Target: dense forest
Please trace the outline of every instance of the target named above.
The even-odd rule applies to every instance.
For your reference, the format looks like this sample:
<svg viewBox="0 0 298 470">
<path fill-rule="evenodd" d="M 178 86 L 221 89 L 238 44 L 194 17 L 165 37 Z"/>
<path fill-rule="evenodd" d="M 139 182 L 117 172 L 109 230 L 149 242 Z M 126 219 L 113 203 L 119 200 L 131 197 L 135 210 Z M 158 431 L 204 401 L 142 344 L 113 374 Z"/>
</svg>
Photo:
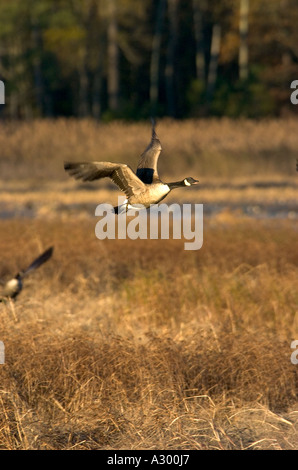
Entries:
<svg viewBox="0 0 298 470">
<path fill-rule="evenodd" d="M 292 81 L 298 79 L 298 4 L 296 0 L 82 0 L 0 0 L 0 79 L 4 82 L 6 103 L 0 107 L 1 116 L 11 118 L 57 117 L 61 116 L 92 117 L 106 121 L 116 118 L 136 120 L 147 118 L 151 115 L 178 118 L 209 116 L 252 117 L 277 116 L 298 112 L 290 100 Z"/>
</svg>

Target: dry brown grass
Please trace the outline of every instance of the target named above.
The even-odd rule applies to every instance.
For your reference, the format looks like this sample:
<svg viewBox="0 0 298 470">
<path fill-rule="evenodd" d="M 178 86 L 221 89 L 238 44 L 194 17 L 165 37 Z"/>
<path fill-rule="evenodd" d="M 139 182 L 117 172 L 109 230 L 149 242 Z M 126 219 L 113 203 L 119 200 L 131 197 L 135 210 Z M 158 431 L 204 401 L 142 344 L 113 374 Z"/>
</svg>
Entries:
<svg viewBox="0 0 298 470">
<path fill-rule="evenodd" d="M 13 217 L 0 220 L 0 279 L 7 279 L 29 263 L 41 251 L 51 245 L 55 247 L 52 259 L 26 279 L 24 289 L 16 303 L 0 303 L 0 339 L 5 344 L 5 364 L 0 365 L 0 449 L 298 449 L 297 365 L 291 363 L 291 340 L 298 339 L 297 242 L 297 175 L 295 168 L 298 139 L 296 120 L 234 121 L 225 119 L 180 122 L 160 121 L 157 129 L 164 148 L 159 171 L 164 178 L 198 177 L 201 183 L 198 191 L 177 191 L 168 201 L 182 200 L 203 203 L 205 214 L 212 203 L 222 209 L 204 218 L 204 244 L 200 251 L 184 251 L 183 240 L 98 240 L 95 236 L 95 206 L 101 202 L 113 202 L 118 194 L 105 183 L 84 185 L 69 178 L 63 171 L 63 160 L 102 159 L 128 162 L 134 167 L 150 136 L 150 123 L 124 123 L 98 124 L 88 120 L 35 121 L 30 123 L 0 123 L 1 217 Z M 270 218 L 272 206 L 284 208 L 288 219 Z M 256 209 L 249 217 L 244 208 L 250 204 Z M 261 218 L 264 206 L 267 218 Z"/>
<path fill-rule="evenodd" d="M 291 340 L 296 337 L 293 328 L 298 303 L 297 284 L 298 249 L 295 222 L 244 221 L 232 226 L 214 221 L 206 222 L 203 248 L 196 252 L 184 252 L 182 241 L 98 241 L 94 235 L 94 220 L 64 220 L 1 221 L 0 245 L 2 255 L 0 277 L 4 278 L 29 262 L 42 249 L 54 243 L 55 250 L 53 259 L 29 277 L 13 311 L 9 304 L 0 304 L 2 323 L 0 338 L 5 344 L 6 361 L 0 368 L 0 448 L 6 449 L 298 449 L 297 426 L 297 367 L 291 363 Z"/>
<path fill-rule="evenodd" d="M 166 181 L 179 179 L 191 175 L 201 180 L 198 187 L 173 191 L 167 198 L 168 203 L 180 201 L 202 203 L 213 212 L 225 209 L 241 215 L 248 213 L 254 216 L 273 215 L 296 217 L 298 185 L 296 167 L 296 150 L 298 146 L 297 121 L 293 118 L 281 120 L 255 121 L 246 120 L 234 121 L 226 119 L 216 120 L 191 120 L 182 122 L 160 120 L 157 129 L 164 148 L 159 163 L 160 175 Z M 1 148 L 0 163 L 0 217 L 20 216 L 50 218 L 63 217 L 67 220 L 70 214 L 80 218 L 93 217 L 95 208 L 101 201 L 115 205 L 120 194 L 108 179 L 87 184 L 75 180 L 65 173 L 63 166 L 64 160 L 107 160 L 127 162 L 135 169 L 139 157 L 150 139 L 150 123 L 132 123 L 114 122 L 110 124 L 100 124 L 90 120 L 69 120 L 62 119 L 53 121 L 9 122 L 0 124 L 0 144 Z"/>
<path fill-rule="evenodd" d="M 163 146 L 163 151 L 159 166 L 163 178 L 188 176 L 189 171 L 201 178 L 223 178 L 229 181 L 233 178 L 274 179 L 278 180 L 292 176 L 295 166 L 298 143 L 297 128 L 297 118 L 258 121 L 242 120 L 235 121 L 227 119 L 174 121 L 164 119 L 158 122 L 157 130 Z M 28 122 L 9 122 L 0 124 L 1 177 L 4 181 L 29 179 L 32 185 L 38 186 L 54 179 L 60 181 L 66 180 L 63 168 L 63 160 L 107 160 L 128 162 L 134 169 L 140 156 L 150 139 L 150 123 L 129 123 L 115 122 L 108 124 L 100 124 L 90 120 L 73 120 L 59 119 Z"/>
</svg>

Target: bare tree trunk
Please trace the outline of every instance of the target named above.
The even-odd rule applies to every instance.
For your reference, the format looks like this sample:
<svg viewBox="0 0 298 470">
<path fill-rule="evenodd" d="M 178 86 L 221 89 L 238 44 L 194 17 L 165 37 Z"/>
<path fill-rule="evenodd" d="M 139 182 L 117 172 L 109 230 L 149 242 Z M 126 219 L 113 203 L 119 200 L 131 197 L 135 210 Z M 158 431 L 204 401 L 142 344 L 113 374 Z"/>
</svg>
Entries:
<svg viewBox="0 0 298 470">
<path fill-rule="evenodd" d="M 248 46 L 247 42 L 248 30 L 248 20 L 249 4 L 249 0 L 240 0 L 240 10 L 239 33 L 240 37 L 239 56 L 239 78 L 242 80 L 246 80 L 248 77 Z"/>
<path fill-rule="evenodd" d="M 101 115 L 101 99 L 102 77 L 101 57 L 101 55 L 99 58 L 99 62 L 94 78 L 92 94 L 92 116 L 96 119 L 100 119 Z"/>
<path fill-rule="evenodd" d="M 107 52 L 108 56 L 108 102 L 109 108 L 113 111 L 117 111 L 119 107 L 119 60 L 118 35 L 118 26 L 116 14 L 116 0 L 109 0 L 109 19 L 108 30 L 107 34 L 108 40 Z"/>
<path fill-rule="evenodd" d="M 34 88 L 36 104 L 38 109 L 39 115 L 43 116 L 43 106 L 44 84 L 41 63 L 41 59 L 42 43 L 40 31 L 37 25 L 33 21 L 31 37 L 33 50 L 33 61 L 34 83 Z"/>
<path fill-rule="evenodd" d="M 207 84 L 207 108 L 211 103 L 215 86 L 217 77 L 218 59 L 220 50 L 221 36 L 221 27 L 219 24 L 215 24 L 212 30 L 211 53 L 208 73 Z"/>
<path fill-rule="evenodd" d="M 100 0 L 93 0 L 90 10 L 93 20 L 92 26 L 93 28 L 93 33 L 92 37 L 94 42 L 98 45 L 96 49 L 96 64 L 93 76 L 93 82 L 91 95 L 92 103 L 92 108 L 91 110 L 93 118 L 98 120 L 101 118 L 102 108 L 101 97 L 103 78 L 103 64 L 104 60 L 102 43 L 104 43 L 104 36 L 102 24 L 101 11 L 101 4 Z"/>
<path fill-rule="evenodd" d="M 47 89 L 47 82 L 44 75 L 43 70 L 42 58 L 44 50 L 41 30 L 36 19 L 32 18 L 31 20 L 32 28 L 31 37 L 33 53 L 33 67 L 34 87 L 35 99 L 37 108 L 40 116 L 53 117 L 53 105 L 52 98 Z"/>
<path fill-rule="evenodd" d="M 18 73 L 22 74 L 24 78 L 18 84 L 18 93 L 19 105 L 18 112 L 19 116 L 27 120 L 32 119 L 33 115 L 33 111 L 32 100 L 30 99 L 32 87 L 31 81 L 29 77 L 26 73 L 26 66 L 27 66 L 25 57 L 27 52 L 27 45 L 24 41 L 20 41 L 16 46 L 16 55 L 20 58 L 20 62 L 15 71 L 18 75 Z"/>
<path fill-rule="evenodd" d="M 78 111 L 79 117 L 85 117 L 89 114 L 88 93 L 88 76 L 86 64 L 86 51 L 85 49 L 83 53 L 84 55 L 83 59 L 82 57 L 82 62 L 81 66 L 78 71 L 79 75 L 79 104 Z"/>
<path fill-rule="evenodd" d="M 178 20 L 177 16 L 177 12 L 178 0 L 168 0 L 169 24 L 169 37 L 167 51 L 167 58 L 165 74 L 166 82 L 167 108 L 169 116 L 175 117 L 176 113 L 176 107 L 175 84 L 175 53 L 177 41 Z"/>
<path fill-rule="evenodd" d="M 206 68 L 204 50 L 203 28 L 202 15 L 202 8 L 205 4 L 205 0 L 193 0 L 192 5 L 193 3 L 193 14 L 194 28 L 196 44 L 196 76 L 199 81 L 204 82 L 206 77 Z"/>
<path fill-rule="evenodd" d="M 166 0 L 159 0 L 155 25 L 155 30 L 153 38 L 151 58 L 150 69 L 150 95 L 151 113 L 154 118 L 157 110 L 158 97 L 159 83 L 159 68 L 160 54 L 162 35 L 163 22 L 165 11 L 166 4 Z"/>
</svg>

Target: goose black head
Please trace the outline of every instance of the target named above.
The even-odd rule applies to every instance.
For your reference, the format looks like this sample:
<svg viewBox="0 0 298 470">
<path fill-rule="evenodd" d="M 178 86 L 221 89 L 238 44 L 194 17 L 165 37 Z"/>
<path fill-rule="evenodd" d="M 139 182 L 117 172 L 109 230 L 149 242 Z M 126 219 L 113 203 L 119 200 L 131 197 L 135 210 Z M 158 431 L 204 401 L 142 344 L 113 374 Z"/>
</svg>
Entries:
<svg viewBox="0 0 298 470">
<path fill-rule="evenodd" d="M 198 184 L 199 182 L 200 181 L 193 179 L 195 178 L 189 177 L 185 178 L 183 181 L 185 186 L 189 186 Z"/>
</svg>

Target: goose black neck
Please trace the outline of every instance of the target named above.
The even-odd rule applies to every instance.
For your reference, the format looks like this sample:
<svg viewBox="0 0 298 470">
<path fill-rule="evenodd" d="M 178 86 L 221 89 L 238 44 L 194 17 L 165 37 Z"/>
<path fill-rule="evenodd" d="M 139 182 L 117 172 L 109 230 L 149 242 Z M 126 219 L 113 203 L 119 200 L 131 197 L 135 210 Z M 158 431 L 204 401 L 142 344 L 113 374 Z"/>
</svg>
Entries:
<svg viewBox="0 0 298 470">
<path fill-rule="evenodd" d="M 171 190 L 177 188 L 186 186 L 185 185 L 185 184 L 184 180 L 181 181 L 169 183 L 167 183 L 170 189 Z"/>
</svg>

